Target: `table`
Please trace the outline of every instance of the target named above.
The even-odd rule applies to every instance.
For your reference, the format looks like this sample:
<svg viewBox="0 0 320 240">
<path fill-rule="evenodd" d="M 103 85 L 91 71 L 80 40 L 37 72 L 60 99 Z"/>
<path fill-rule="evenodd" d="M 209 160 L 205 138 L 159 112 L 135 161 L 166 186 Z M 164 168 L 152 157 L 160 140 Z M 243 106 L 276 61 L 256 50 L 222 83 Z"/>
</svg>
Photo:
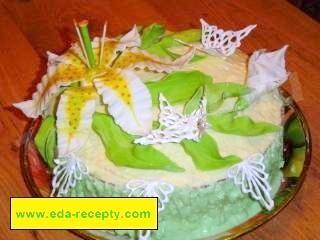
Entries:
<svg viewBox="0 0 320 240">
<path fill-rule="evenodd" d="M 128 30 L 133 24 L 146 25 L 155 22 L 165 24 L 169 29 L 178 30 L 199 26 L 199 18 L 201 17 L 226 29 L 237 29 L 256 22 L 259 26 L 244 42 L 240 49 L 248 53 L 260 48 L 276 49 L 287 43 L 290 45 L 287 56 L 287 68 L 300 78 L 284 85 L 285 89 L 292 93 L 305 114 L 311 128 L 313 143 L 313 159 L 304 185 L 294 201 L 274 219 L 240 239 L 320 239 L 320 229 L 318 225 L 320 221 L 320 152 L 319 148 L 320 136 L 319 122 L 320 118 L 320 25 L 285 1 L 279 0 L 210 0 L 122 0 L 118 1 L 98 0 L 93 1 L 75 0 L 67 1 L 19 0 L 1 1 L 0 7 L 0 150 L 0 214 L 1 218 L 0 231 L 0 239 L 40 239 L 53 240 L 57 239 L 72 240 L 80 239 L 67 231 L 31 231 L 23 230 L 9 231 L 9 196 L 30 196 L 20 173 L 19 158 L 19 150 L 22 133 L 28 120 L 18 111 L 11 107 L 12 103 L 29 98 L 45 69 L 47 50 L 57 53 L 63 52 L 76 37 L 72 23 L 73 18 L 80 20 L 86 18 L 90 20 L 91 32 L 95 35 L 100 35 L 103 21 L 108 20 L 108 35 L 112 36 Z"/>
</svg>

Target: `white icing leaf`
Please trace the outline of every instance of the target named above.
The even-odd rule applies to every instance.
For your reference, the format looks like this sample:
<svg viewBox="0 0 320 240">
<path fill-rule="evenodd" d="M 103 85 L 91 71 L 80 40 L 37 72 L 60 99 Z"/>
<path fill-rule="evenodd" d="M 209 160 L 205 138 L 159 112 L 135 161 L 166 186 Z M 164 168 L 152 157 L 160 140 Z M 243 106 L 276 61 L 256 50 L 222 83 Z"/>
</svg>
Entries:
<svg viewBox="0 0 320 240">
<path fill-rule="evenodd" d="M 126 68 L 134 69 L 138 68 L 139 69 L 147 69 L 151 71 L 170 73 L 171 72 L 179 69 L 186 64 L 191 60 L 195 52 L 195 48 L 192 47 L 184 54 L 178 58 L 173 61 L 165 58 L 160 58 L 149 53 L 143 50 L 137 48 L 133 48 L 122 53 L 115 63 L 113 67 L 117 68 L 128 69 Z"/>
<path fill-rule="evenodd" d="M 68 193 L 69 189 L 75 187 L 77 181 L 81 180 L 83 176 L 88 174 L 88 169 L 81 160 L 72 153 L 71 153 L 66 156 L 58 158 L 53 161 L 57 164 L 53 170 L 52 189 L 50 196 L 55 196 L 59 197 L 64 195 Z"/>
<path fill-rule="evenodd" d="M 261 50 L 255 51 L 252 55 L 249 60 L 247 86 L 255 90 L 247 96 L 248 101 L 253 101 L 265 93 L 277 88 L 285 82 L 288 78 L 288 74 L 285 68 L 285 53 L 288 46 L 286 45 L 278 50 L 271 52 L 265 52 L 265 50 Z"/>
<path fill-rule="evenodd" d="M 72 88 L 65 90 L 60 99 L 57 111 L 57 135 L 58 157 L 63 157 L 71 153 L 74 153 L 80 149 L 86 142 L 88 138 L 91 126 L 93 113 L 94 113 L 95 109 L 97 95 L 95 89 L 92 87 L 83 87 L 79 88 Z"/>
<path fill-rule="evenodd" d="M 104 74 L 106 75 L 95 79 L 94 84 L 98 92 L 102 97 L 104 103 L 108 105 L 108 111 L 113 117 L 116 123 L 125 131 L 134 135 L 143 135 L 149 132 L 152 127 L 152 101 L 151 96 L 147 88 L 133 71 L 129 70 L 110 69 Z"/>
<path fill-rule="evenodd" d="M 158 197 L 158 198 L 159 203 L 158 208 L 159 213 L 165 209 L 165 205 L 169 202 L 169 196 L 174 190 L 174 186 L 168 183 L 161 181 L 156 181 L 136 180 L 132 180 L 127 183 L 126 188 L 130 191 L 128 196 L 131 197 Z"/>
<path fill-rule="evenodd" d="M 249 193 L 252 198 L 261 202 L 266 209 L 271 210 L 274 206 L 274 202 L 271 196 L 271 187 L 268 181 L 268 175 L 265 171 L 265 166 L 263 162 L 264 158 L 263 154 L 255 154 L 244 160 L 240 163 L 230 168 L 228 172 L 228 177 L 232 179 L 236 185 L 240 185 L 243 193 Z"/>
<path fill-rule="evenodd" d="M 202 98 L 199 108 L 191 113 L 190 115 L 183 115 L 177 112 L 169 103 L 161 93 L 159 97 L 160 107 L 160 112 L 159 116 L 160 128 L 153 130 L 147 135 L 140 138 L 134 140 L 134 143 L 139 144 L 147 145 L 151 144 L 174 143 L 178 143 L 185 139 L 193 140 L 198 141 L 206 128 L 208 128 L 208 125 L 206 121 L 206 106 L 207 102 L 205 98 Z"/>
<path fill-rule="evenodd" d="M 202 19 L 200 20 L 202 27 L 202 43 L 204 50 L 208 50 L 208 51 L 212 50 L 217 52 L 226 56 L 232 55 L 235 51 L 241 44 L 241 40 L 249 34 L 257 25 L 250 25 L 241 30 L 235 31 L 230 31 L 232 30 L 225 31 L 221 29 L 214 25 L 210 25 Z"/>
</svg>

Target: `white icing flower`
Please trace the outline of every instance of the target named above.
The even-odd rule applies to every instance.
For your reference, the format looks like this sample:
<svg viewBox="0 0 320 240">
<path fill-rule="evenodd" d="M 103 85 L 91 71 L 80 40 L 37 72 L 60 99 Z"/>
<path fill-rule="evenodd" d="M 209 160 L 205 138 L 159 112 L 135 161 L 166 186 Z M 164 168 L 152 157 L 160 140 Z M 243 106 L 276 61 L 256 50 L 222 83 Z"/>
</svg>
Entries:
<svg viewBox="0 0 320 240">
<path fill-rule="evenodd" d="M 270 210 L 274 207 L 274 203 L 271 197 L 271 187 L 268 181 L 268 175 L 265 171 L 265 166 L 263 162 L 264 158 L 263 154 L 255 154 L 246 159 L 240 163 L 230 168 L 228 172 L 228 177 L 232 179 L 236 185 L 240 185 L 243 193 L 248 193 L 256 200 L 260 201 L 266 209 Z"/>
<path fill-rule="evenodd" d="M 217 52 L 226 56 L 232 55 L 235 51 L 241 44 L 241 40 L 249 34 L 257 25 L 250 25 L 241 30 L 237 31 L 230 31 L 232 30 L 225 31 L 221 29 L 214 25 L 210 25 L 202 19 L 200 20 L 202 27 L 202 37 L 201 41 L 204 49 L 209 51 L 212 50 Z"/>
<path fill-rule="evenodd" d="M 161 93 L 159 96 L 160 108 L 160 112 L 159 116 L 160 128 L 153 130 L 147 135 L 141 138 L 135 139 L 134 143 L 146 145 L 152 144 L 167 143 L 178 143 L 185 139 L 193 140 L 198 141 L 206 128 L 208 128 L 208 124 L 206 121 L 206 106 L 207 102 L 205 98 L 201 100 L 199 108 L 191 113 L 190 115 L 183 115 L 177 112 L 169 103 Z"/>
<path fill-rule="evenodd" d="M 81 180 L 83 176 L 88 174 L 88 169 L 84 163 L 77 157 L 72 153 L 64 157 L 57 159 L 53 160 L 57 164 L 55 167 L 53 171 L 54 176 L 52 180 L 52 186 L 53 188 L 51 193 L 50 196 L 57 196 L 59 197 L 68 193 L 69 189 L 74 188 L 77 182 L 77 181 Z"/>
<path fill-rule="evenodd" d="M 265 50 L 261 50 L 255 51 L 252 55 L 249 60 L 247 86 L 255 90 L 247 96 L 248 101 L 253 101 L 265 93 L 277 88 L 285 82 L 288 78 L 288 74 L 285 68 L 285 53 L 288 45 L 286 45 L 278 50 L 271 52 L 266 52 Z"/>
</svg>

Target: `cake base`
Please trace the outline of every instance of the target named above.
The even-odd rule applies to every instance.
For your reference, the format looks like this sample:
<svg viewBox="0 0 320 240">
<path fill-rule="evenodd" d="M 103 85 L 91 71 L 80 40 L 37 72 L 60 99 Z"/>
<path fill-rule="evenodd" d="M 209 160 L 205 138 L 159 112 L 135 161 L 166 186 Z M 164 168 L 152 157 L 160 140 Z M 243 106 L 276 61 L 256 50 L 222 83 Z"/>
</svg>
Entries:
<svg viewBox="0 0 320 240">
<path fill-rule="evenodd" d="M 152 232 L 152 239 L 167 240 L 197 239 L 213 236 L 228 230 L 244 222 L 258 213 L 262 210 L 260 203 L 253 199 L 247 194 L 242 193 L 240 188 L 229 179 L 225 179 L 217 182 L 211 185 L 203 186 L 199 188 L 191 187 L 176 188 L 170 197 L 170 202 L 166 205 L 166 209 L 159 215 L 159 230 Z M 100 197 L 127 196 L 129 192 L 125 189 L 111 184 L 106 184 L 100 180 L 90 176 L 80 181 L 75 188 L 70 191 L 69 196 L 86 197 Z M 278 134 L 277 138 L 264 154 L 265 158 L 264 161 L 269 177 L 268 179 L 272 188 L 272 196 L 274 196 L 280 187 L 282 179 L 282 173 L 280 169 L 283 165 L 283 139 L 282 134 Z M 127 239 L 134 239 L 135 231 L 128 231 L 120 230 L 113 233 L 122 237 L 127 236 Z M 100 230 L 99 235 L 108 233 Z"/>
</svg>

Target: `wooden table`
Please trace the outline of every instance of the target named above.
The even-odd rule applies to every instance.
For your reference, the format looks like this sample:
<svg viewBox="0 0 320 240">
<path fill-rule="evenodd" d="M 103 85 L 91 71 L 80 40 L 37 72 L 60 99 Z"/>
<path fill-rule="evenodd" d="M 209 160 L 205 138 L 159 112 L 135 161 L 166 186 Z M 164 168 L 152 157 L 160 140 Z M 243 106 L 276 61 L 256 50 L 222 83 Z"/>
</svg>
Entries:
<svg viewBox="0 0 320 240">
<path fill-rule="evenodd" d="M 80 19 L 89 18 L 92 32 L 100 35 L 102 24 L 105 19 L 109 22 L 108 35 L 115 35 L 127 30 L 135 23 L 139 25 L 145 25 L 155 22 L 164 24 L 174 31 L 192 27 L 199 27 L 199 18 L 201 17 L 224 28 L 237 29 L 256 22 L 259 27 L 245 40 L 241 49 L 248 53 L 260 48 L 276 49 L 286 44 L 290 45 L 287 57 L 287 64 L 289 71 L 297 73 L 300 79 L 285 84 L 285 89 L 294 94 L 310 125 L 313 139 L 313 158 L 305 184 L 293 202 L 274 219 L 241 239 L 320 239 L 320 188 L 320 157 L 319 142 L 320 130 L 319 126 L 320 116 L 320 28 L 319 24 L 286 2 L 278 0 L 230 0 L 226 1 L 182 0 L 116 0 L 112 1 L 102 0 L 88 1 L 80 0 L 76 1 L 10 0 L 1 2 L 0 9 L 0 79 L 0 212 L 1 219 L 0 230 L 0 239 L 42 239 L 51 240 L 62 239 L 67 240 L 80 238 L 66 231 L 9 231 L 9 196 L 30 196 L 22 178 L 19 163 L 19 149 L 22 133 L 28 120 L 19 112 L 12 108 L 11 104 L 30 97 L 40 77 L 45 72 L 46 54 L 47 50 L 58 53 L 63 52 L 76 37 L 74 33 L 72 18 Z"/>
</svg>

